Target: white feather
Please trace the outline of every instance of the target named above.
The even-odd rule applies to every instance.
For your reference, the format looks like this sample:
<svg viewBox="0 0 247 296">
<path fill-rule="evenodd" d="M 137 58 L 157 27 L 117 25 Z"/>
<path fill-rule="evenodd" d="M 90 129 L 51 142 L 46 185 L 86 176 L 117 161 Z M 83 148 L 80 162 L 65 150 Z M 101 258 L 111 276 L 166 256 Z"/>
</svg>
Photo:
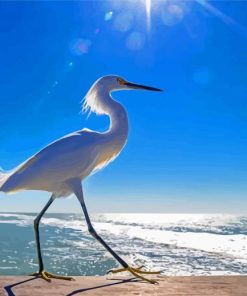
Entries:
<svg viewBox="0 0 247 296">
<path fill-rule="evenodd" d="M 112 99 L 110 92 L 118 87 L 116 76 L 107 76 L 96 81 L 87 94 L 84 101 L 83 106 L 84 111 L 94 112 L 97 114 L 108 114 L 111 122 L 109 130 L 103 133 L 99 133 L 84 129 L 66 136 L 52 143 L 30 158 L 8 174 L 4 172 L 0 172 L 0 191 L 11 193 L 24 190 L 40 190 L 52 192 L 57 196 L 66 196 L 71 193 L 71 189 L 68 184 L 70 180 L 77 179 L 82 180 L 91 174 L 101 169 L 115 159 L 126 143 L 128 132 L 128 119 L 125 109 L 118 103 Z"/>
</svg>

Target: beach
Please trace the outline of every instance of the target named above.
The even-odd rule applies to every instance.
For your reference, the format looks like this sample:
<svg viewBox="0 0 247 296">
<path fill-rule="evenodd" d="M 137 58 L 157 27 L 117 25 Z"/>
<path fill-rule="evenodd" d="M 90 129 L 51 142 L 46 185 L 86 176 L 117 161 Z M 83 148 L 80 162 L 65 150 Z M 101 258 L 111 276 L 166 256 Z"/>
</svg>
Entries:
<svg viewBox="0 0 247 296">
<path fill-rule="evenodd" d="M 209 276 L 187 277 L 159 277 L 157 285 L 140 282 L 127 276 L 93 277 L 75 277 L 75 281 L 69 281 L 53 280 L 49 283 L 41 279 L 37 279 L 33 277 L 23 276 L 2 276 L 0 279 L 0 296 L 46 296 L 50 295 L 55 296 L 89 295 L 94 296 L 123 296 L 152 295 L 159 296 L 163 295 L 168 296 L 234 296 L 247 296 L 247 276 Z"/>
</svg>

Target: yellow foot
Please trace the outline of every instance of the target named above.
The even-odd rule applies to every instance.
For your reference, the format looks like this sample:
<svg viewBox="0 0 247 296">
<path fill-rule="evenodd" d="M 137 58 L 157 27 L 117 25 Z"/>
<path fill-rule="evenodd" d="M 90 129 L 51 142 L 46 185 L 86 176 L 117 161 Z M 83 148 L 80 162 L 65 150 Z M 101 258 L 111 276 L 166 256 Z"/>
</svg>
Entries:
<svg viewBox="0 0 247 296">
<path fill-rule="evenodd" d="M 136 268 L 130 267 L 117 269 L 113 269 L 108 271 L 108 273 L 112 273 L 114 274 L 127 271 L 129 272 L 136 277 L 153 284 L 157 284 L 158 282 L 154 280 L 148 279 L 140 275 L 141 274 L 160 274 L 160 271 L 146 271 L 140 270 L 144 267 L 142 266 L 138 268 Z"/>
<path fill-rule="evenodd" d="M 55 275 L 51 273 L 44 270 L 43 271 L 31 274 L 31 276 L 34 276 L 39 277 L 49 282 L 51 281 L 51 278 L 66 280 L 75 280 L 71 277 L 65 276 Z"/>
</svg>

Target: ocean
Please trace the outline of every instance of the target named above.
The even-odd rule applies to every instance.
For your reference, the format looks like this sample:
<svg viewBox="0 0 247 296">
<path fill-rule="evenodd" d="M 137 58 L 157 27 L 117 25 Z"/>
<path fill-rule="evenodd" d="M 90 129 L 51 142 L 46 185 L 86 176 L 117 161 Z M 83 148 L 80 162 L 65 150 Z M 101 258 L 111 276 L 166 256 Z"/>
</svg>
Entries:
<svg viewBox="0 0 247 296">
<path fill-rule="evenodd" d="M 130 264 L 134 266 L 144 265 L 147 270 L 159 270 L 165 275 L 232 275 L 247 274 L 247 216 L 242 216 L 219 214 L 136 214 L 91 214 L 92 223 L 97 231 L 112 248 Z M 85 221 L 81 214 L 46 214 L 41 221 L 40 229 L 42 250 L 46 270 L 59 274 L 68 275 L 104 275 L 109 269 L 118 267 L 117 263 L 105 250 L 102 246 L 89 235 Z M 36 253 L 33 226 L 33 221 L 36 215 L 32 213 L 0 213 L 0 275 L 14 275 L 29 274 L 36 271 L 38 267 Z"/>
</svg>

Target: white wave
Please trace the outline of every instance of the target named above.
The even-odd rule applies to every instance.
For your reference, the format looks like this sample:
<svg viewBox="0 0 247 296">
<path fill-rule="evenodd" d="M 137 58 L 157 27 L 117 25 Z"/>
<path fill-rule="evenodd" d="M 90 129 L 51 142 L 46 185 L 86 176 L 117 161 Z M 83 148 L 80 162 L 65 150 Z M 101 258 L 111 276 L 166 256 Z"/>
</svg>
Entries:
<svg viewBox="0 0 247 296">
<path fill-rule="evenodd" d="M 29 226 L 33 224 L 33 219 L 24 219 L 20 220 L 14 219 L 9 220 L 11 219 L 7 220 L 0 220 L 0 224 L 14 224 L 18 226 L 24 227 Z"/>
<path fill-rule="evenodd" d="M 5 267 L 0 266 L 0 269 L 5 270 L 7 270 L 10 269 L 8 270 L 17 269 L 19 268 L 15 266 L 3 266 Z"/>
<path fill-rule="evenodd" d="M 74 230 L 81 230 L 85 231 L 85 224 L 83 224 L 83 221 L 79 220 L 67 220 L 63 219 L 55 218 L 42 217 L 41 221 L 40 223 L 44 225 L 61 228 L 70 228 Z M 18 219 L 5 219 L 7 220 L 0 219 L 0 223 L 9 224 L 15 224 L 18 226 L 24 226 L 33 225 L 33 222 L 36 216 L 31 215 L 13 214 L 0 214 L 0 218 L 16 218 Z"/>
<path fill-rule="evenodd" d="M 236 258 L 247 259 L 247 237 L 244 235 L 220 235 L 208 233 L 181 233 L 169 231 L 162 231 L 156 230 L 152 231 L 148 231 L 141 229 L 132 229 L 128 231 L 128 236 L 131 238 L 138 238 L 152 242 L 157 243 L 167 244 L 190 249 L 195 249 L 204 251 L 208 252 L 219 253 L 228 255 L 232 256 Z"/>
<path fill-rule="evenodd" d="M 47 225 L 60 228 L 69 228 L 75 230 L 85 231 L 86 230 L 86 226 L 84 222 L 83 224 L 83 221 L 77 220 L 66 220 L 55 218 L 43 218 L 41 223 L 45 225 Z"/>
<path fill-rule="evenodd" d="M 0 213 L 0 224 L 16 224 L 14 225 L 25 227 L 31 225 L 33 222 L 34 217 L 30 215 L 21 214 L 5 213 Z M 11 219 L 3 219 L 5 218 L 13 218 Z"/>
<path fill-rule="evenodd" d="M 33 219 L 33 216 L 30 215 L 20 214 L 6 213 L 8 214 L 4 213 L 0 213 L 0 217 L 6 217 L 6 218 L 10 217 L 14 217 L 20 219 Z"/>
<path fill-rule="evenodd" d="M 229 225 L 237 223 L 241 223 L 240 220 L 243 217 L 239 216 L 222 214 L 150 214 L 142 214 L 138 213 L 134 214 L 133 213 L 125 214 L 115 214 L 109 213 L 111 214 L 103 214 L 97 216 L 98 220 L 104 222 L 110 222 L 120 224 L 139 225 L 155 227 L 172 227 L 170 226 L 197 227 L 199 226 L 204 227 L 217 227 Z"/>
<path fill-rule="evenodd" d="M 92 216 L 92 222 L 96 223 L 100 222 L 103 223 L 107 223 L 111 225 L 128 225 L 132 227 L 139 226 L 149 229 L 160 229 L 175 226 L 179 226 L 189 228 L 201 227 L 202 231 L 206 227 L 212 229 L 217 227 L 240 223 L 238 217 L 231 215 L 224 215 L 186 214 L 97 214 Z M 77 230 L 80 230 L 86 226 L 85 221 L 77 219 L 70 220 L 66 220 L 57 218 L 42 218 L 42 223 L 52 226 L 70 228 Z"/>
<path fill-rule="evenodd" d="M 0 224 L 14 224 L 18 225 L 21 224 L 22 225 L 23 224 L 22 221 L 18 220 L 0 220 Z"/>
<path fill-rule="evenodd" d="M 96 223 L 96 228 L 99 232 L 103 233 L 112 234 L 118 236 L 126 237 L 128 239 L 140 239 L 159 244 L 166 244 L 182 248 L 194 249 L 209 252 L 223 254 L 232 256 L 236 258 L 243 259 L 247 259 L 247 236 L 239 234 L 237 235 L 222 235 L 209 233 L 181 232 L 177 232 L 160 230 L 156 230 L 144 229 L 138 226 L 133 227 L 124 225 L 114 225 L 107 223 Z"/>
<path fill-rule="evenodd" d="M 232 234 L 226 235 L 211 233 L 207 233 L 206 231 L 229 225 L 233 225 L 237 226 L 241 225 L 241 218 L 233 215 L 213 214 L 215 215 L 205 214 L 103 214 L 99 215 L 94 215 L 92 220 L 96 230 L 101 234 L 105 235 L 109 240 L 113 235 L 113 239 L 121 239 L 128 240 L 137 238 L 146 241 L 158 244 L 167 244 L 175 247 L 191 249 L 227 255 L 236 258 L 247 260 L 247 236 L 242 234 Z M 87 226 L 85 221 L 76 219 L 77 216 L 72 216 L 71 220 L 59 218 L 52 218 L 46 217 L 42 218 L 41 224 L 48 226 L 57 227 L 61 229 L 66 228 L 87 233 Z M 2 220 L 1 218 L 0 223 L 12 223 L 21 226 L 25 226 L 32 225 L 34 217 L 33 215 L 11 214 L 0 214 L 0 218 L 11 217 L 16 219 Z M 193 229 L 194 227 L 196 231 L 191 231 L 181 232 L 168 230 L 164 228 L 179 226 Z"/>
</svg>

